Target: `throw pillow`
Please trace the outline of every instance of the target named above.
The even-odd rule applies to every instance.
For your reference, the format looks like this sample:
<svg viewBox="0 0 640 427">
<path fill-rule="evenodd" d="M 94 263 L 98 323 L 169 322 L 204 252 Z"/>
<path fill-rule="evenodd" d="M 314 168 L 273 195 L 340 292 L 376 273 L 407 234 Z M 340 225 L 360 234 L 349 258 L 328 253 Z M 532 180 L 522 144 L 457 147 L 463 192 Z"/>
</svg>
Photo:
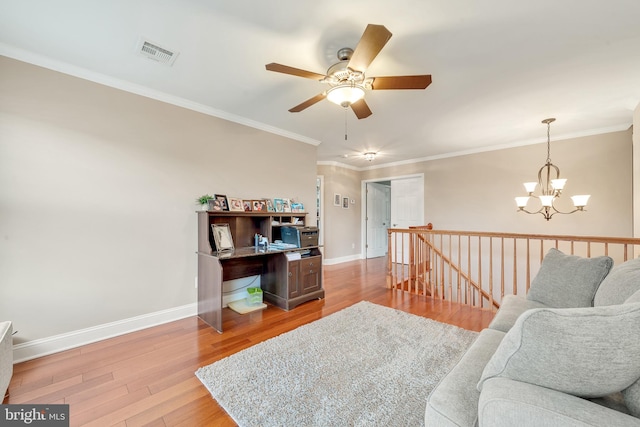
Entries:
<svg viewBox="0 0 640 427">
<path fill-rule="evenodd" d="M 624 303 L 626 304 L 629 303 L 635 303 L 640 302 L 640 290 L 639 290 L 634 293 L 628 298 L 626 299 Z"/>
<path fill-rule="evenodd" d="M 506 335 L 485 367 L 478 386 L 480 392 L 484 382 L 491 377 L 507 377 L 515 380 L 537 385 L 581 397 L 599 397 L 624 390 L 640 378 L 640 303 L 588 308 L 553 309 L 545 308 L 529 310 L 520 316 L 513 327 Z"/>
<path fill-rule="evenodd" d="M 634 258 L 612 268 L 611 272 L 606 276 L 598 288 L 594 300 L 594 306 L 621 304 L 634 293 L 640 289 L 640 258 Z"/>
<path fill-rule="evenodd" d="M 590 258 L 585 258 L 573 255 L 567 255 L 552 247 L 544 258 L 539 271 L 532 281 L 531 287 L 527 295 L 528 299 L 540 302 L 550 307 L 560 308 L 583 307 L 593 306 L 594 297 L 599 285 L 609 272 L 613 264 L 612 258 L 605 256 Z"/>
</svg>

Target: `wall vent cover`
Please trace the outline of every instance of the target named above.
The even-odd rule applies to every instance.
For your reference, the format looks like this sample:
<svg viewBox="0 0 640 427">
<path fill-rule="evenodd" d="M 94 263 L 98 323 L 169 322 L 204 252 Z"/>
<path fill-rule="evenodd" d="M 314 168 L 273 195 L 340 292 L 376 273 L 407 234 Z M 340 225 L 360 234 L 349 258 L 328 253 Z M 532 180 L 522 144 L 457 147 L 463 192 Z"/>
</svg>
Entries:
<svg viewBox="0 0 640 427">
<path fill-rule="evenodd" d="M 136 49 L 138 54 L 144 57 L 170 66 L 174 63 L 179 53 L 171 50 L 165 47 L 161 47 L 156 43 L 141 37 L 138 42 Z"/>
</svg>

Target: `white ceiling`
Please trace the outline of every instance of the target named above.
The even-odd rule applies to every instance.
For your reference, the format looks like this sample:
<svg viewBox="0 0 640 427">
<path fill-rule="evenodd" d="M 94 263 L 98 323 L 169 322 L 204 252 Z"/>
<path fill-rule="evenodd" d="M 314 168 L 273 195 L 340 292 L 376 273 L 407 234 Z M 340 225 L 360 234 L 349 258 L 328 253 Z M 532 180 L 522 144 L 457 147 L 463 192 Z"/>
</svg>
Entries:
<svg viewBox="0 0 640 427">
<path fill-rule="evenodd" d="M 627 129 L 632 124 L 632 112 L 640 101 L 640 0 L 549 0 L 527 1 L 499 0 L 329 0 L 310 2 L 295 0 L 91 0 L 0 0 L 0 54 L 264 129 L 317 145 L 319 161 L 338 162 L 360 168 L 414 159 L 431 158 L 546 141 L 545 117 L 557 117 L 550 131 L 553 139 Z M 297 114 L 286 110 L 323 91 L 326 86 L 313 80 L 266 71 L 264 66 L 271 61 L 323 74 L 335 60 L 337 49 L 355 47 L 367 23 L 384 24 L 394 35 L 366 72 L 370 76 L 431 74 L 434 82 L 425 90 L 393 91 L 368 91 L 365 98 L 374 115 L 359 121 L 349 109 L 346 118 L 349 139 L 345 141 L 345 110 L 325 100 Z M 180 53 L 172 68 L 138 56 L 135 51 L 140 36 Z M 357 153 L 376 150 L 380 156 L 370 164 Z"/>
</svg>

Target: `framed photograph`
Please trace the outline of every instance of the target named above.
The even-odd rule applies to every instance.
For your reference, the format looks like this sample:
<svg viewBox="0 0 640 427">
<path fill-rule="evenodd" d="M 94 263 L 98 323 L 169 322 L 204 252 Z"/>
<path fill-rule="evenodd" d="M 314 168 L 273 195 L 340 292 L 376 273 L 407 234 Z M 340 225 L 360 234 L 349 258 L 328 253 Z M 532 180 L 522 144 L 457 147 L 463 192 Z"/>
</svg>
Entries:
<svg viewBox="0 0 640 427">
<path fill-rule="evenodd" d="M 267 210 L 266 201 L 262 200 L 253 200 L 252 203 L 252 211 L 255 212 L 266 212 Z"/>
<path fill-rule="evenodd" d="M 272 200 L 270 199 L 266 199 L 267 211 L 270 212 L 275 212 L 275 208 Z"/>
<path fill-rule="evenodd" d="M 343 197 L 342 203 L 342 207 L 346 209 L 350 208 L 349 207 L 349 198 L 347 197 Z"/>
<path fill-rule="evenodd" d="M 215 199 L 213 198 L 209 198 L 208 200 L 207 198 L 208 210 L 210 211 L 214 210 L 215 204 Z"/>
<path fill-rule="evenodd" d="M 289 199 L 288 198 L 284 198 L 282 199 L 283 203 L 283 212 L 288 213 L 286 212 L 291 212 L 291 204 Z"/>
<path fill-rule="evenodd" d="M 218 251 L 228 251 L 234 249 L 234 245 L 232 237 L 229 226 L 229 224 L 213 224 L 211 225 L 217 252 Z"/>
<path fill-rule="evenodd" d="M 283 199 L 279 198 L 275 198 L 274 200 L 274 204 L 275 212 L 284 212 L 284 203 Z"/>
<path fill-rule="evenodd" d="M 224 210 L 220 200 L 216 198 L 212 199 L 209 199 L 209 210 L 212 211 L 222 211 Z"/>
<path fill-rule="evenodd" d="M 250 200 L 243 200 L 243 208 L 245 212 L 249 212 L 252 211 L 252 201 Z"/>
<path fill-rule="evenodd" d="M 220 195 L 216 194 L 214 199 L 218 201 L 222 211 L 229 211 L 228 203 L 226 195 Z"/>
<path fill-rule="evenodd" d="M 304 207 L 302 203 L 294 202 L 291 203 L 291 208 L 292 212 L 304 212 Z"/>
<path fill-rule="evenodd" d="M 230 197 L 229 199 L 228 197 L 229 209 L 230 211 L 234 211 L 239 212 L 244 211 L 244 208 L 242 199 Z"/>
<path fill-rule="evenodd" d="M 341 206 L 342 202 L 342 199 L 340 194 L 336 193 L 334 195 L 334 206 Z"/>
</svg>

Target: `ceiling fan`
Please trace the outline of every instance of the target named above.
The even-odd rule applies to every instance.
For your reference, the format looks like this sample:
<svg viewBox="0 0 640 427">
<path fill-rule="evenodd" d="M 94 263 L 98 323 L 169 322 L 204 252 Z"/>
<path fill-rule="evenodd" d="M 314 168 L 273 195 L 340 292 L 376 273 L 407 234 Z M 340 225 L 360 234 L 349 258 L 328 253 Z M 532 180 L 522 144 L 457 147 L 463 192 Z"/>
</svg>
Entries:
<svg viewBox="0 0 640 427">
<path fill-rule="evenodd" d="M 339 62 L 329 67 L 325 75 L 275 63 L 266 64 L 266 70 L 312 79 L 330 85 L 329 89 L 288 110 L 292 112 L 300 112 L 326 98 L 344 108 L 351 107 L 358 119 L 363 119 L 373 114 L 364 99 L 365 90 L 418 89 L 424 89 L 431 84 L 431 75 L 390 76 L 384 77 L 366 77 L 364 72 L 393 35 L 382 25 L 368 24 L 355 49 L 343 48 L 337 52 Z"/>
</svg>

